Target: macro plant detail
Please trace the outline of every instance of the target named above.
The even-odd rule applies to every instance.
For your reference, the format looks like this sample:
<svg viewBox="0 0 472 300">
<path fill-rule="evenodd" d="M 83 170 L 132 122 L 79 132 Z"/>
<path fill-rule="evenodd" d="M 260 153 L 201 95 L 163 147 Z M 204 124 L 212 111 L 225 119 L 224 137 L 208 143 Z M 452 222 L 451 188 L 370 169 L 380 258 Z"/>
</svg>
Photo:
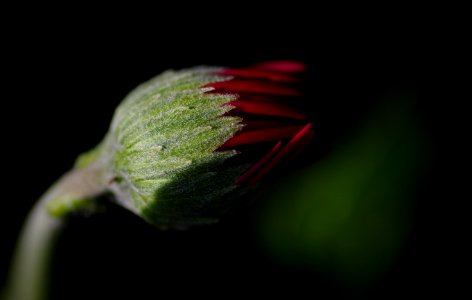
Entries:
<svg viewBox="0 0 472 300">
<path fill-rule="evenodd" d="M 116 109 L 109 131 L 97 147 L 79 156 L 74 167 L 46 192 L 31 212 L 19 241 L 12 269 L 7 299 L 33 300 L 42 299 L 47 285 L 47 259 L 50 255 L 52 244 L 66 217 L 73 213 L 83 211 L 94 212 L 95 200 L 102 195 L 111 194 L 116 203 L 158 227 L 183 229 L 195 225 L 213 223 L 237 202 L 238 198 L 254 188 L 280 166 L 288 162 L 309 143 L 314 135 L 314 126 L 303 106 L 300 75 L 305 71 L 305 64 L 289 61 L 262 63 L 242 68 L 199 67 L 178 71 L 167 71 L 134 89 Z"/>
<path fill-rule="evenodd" d="M 105 189 L 113 193 L 120 204 L 153 223 L 162 227 L 182 227 L 195 224 L 212 222 L 231 200 L 244 190 L 258 182 L 279 164 L 302 148 L 310 139 L 313 133 L 313 126 L 306 115 L 295 105 L 302 95 L 294 85 L 299 81 L 291 72 L 302 70 L 302 64 L 287 62 L 258 65 L 252 68 L 235 69 L 197 68 L 176 72 L 168 72 L 149 81 L 132 92 L 117 110 L 109 133 L 102 144 L 79 158 L 77 165 L 79 169 L 98 168 Z M 59 216 L 88 202 L 88 199 L 77 198 L 76 205 L 70 205 L 72 201 L 61 199 L 51 202 L 50 207 L 54 214 Z M 223 203 L 222 195 L 228 196 Z"/>
</svg>

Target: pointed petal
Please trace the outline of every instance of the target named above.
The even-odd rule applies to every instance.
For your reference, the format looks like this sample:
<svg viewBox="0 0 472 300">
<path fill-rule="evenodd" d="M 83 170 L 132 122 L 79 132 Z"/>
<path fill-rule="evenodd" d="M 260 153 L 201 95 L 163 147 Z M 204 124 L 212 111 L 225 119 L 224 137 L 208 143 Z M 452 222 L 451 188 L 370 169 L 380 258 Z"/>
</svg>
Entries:
<svg viewBox="0 0 472 300">
<path fill-rule="evenodd" d="M 260 169 L 258 173 L 253 176 L 248 182 L 248 183 L 252 184 L 257 182 L 268 173 L 281 163 L 281 161 L 290 156 L 293 152 L 298 150 L 308 142 L 311 138 L 314 132 L 312 123 L 309 123 L 298 132 L 289 143 L 282 148 L 267 164 Z"/>
<path fill-rule="evenodd" d="M 253 114 L 267 115 L 269 116 L 290 118 L 292 119 L 303 120 L 307 118 L 307 116 L 299 110 L 292 106 L 286 105 L 281 103 L 273 102 L 266 102 L 246 101 L 242 99 L 241 100 L 233 101 L 228 104 L 235 107 L 234 112 L 241 112 Z"/>
<path fill-rule="evenodd" d="M 291 138 L 299 132 L 302 128 L 302 126 L 299 125 L 295 126 L 288 126 L 280 128 L 273 128 L 257 130 L 245 132 L 240 132 L 224 143 L 219 149 L 225 149 L 247 144 L 266 142 Z"/>
<path fill-rule="evenodd" d="M 266 155 L 255 164 L 251 167 L 245 172 L 241 176 L 237 181 L 236 184 L 238 185 L 242 184 L 246 181 L 250 180 L 250 178 L 260 170 L 275 154 L 280 149 L 282 145 L 282 141 L 279 141 Z"/>
<path fill-rule="evenodd" d="M 217 90 L 210 92 L 217 93 L 225 92 L 230 93 L 251 93 L 264 94 L 284 96 L 302 96 L 303 94 L 299 91 L 297 89 L 282 85 L 269 82 L 257 81 L 248 81 L 236 79 L 231 80 L 212 83 L 205 86 L 206 87 L 212 87 Z"/>
<path fill-rule="evenodd" d="M 240 79 L 257 79 L 268 80 L 277 82 L 281 82 L 292 83 L 300 80 L 288 74 L 277 73 L 267 70 L 251 68 L 244 68 L 242 69 L 225 69 L 219 72 L 218 74 L 226 76 L 233 76 Z"/>
<path fill-rule="evenodd" d="M 307 68 L 305 64 L 300 62 L 294 61 L 271 61 L 269 62 L 264 62 L 254 65 L 256 68 L 268 71 L 285 73 L 292 74 L 301 73 L 305 72 Z"/>
<path fill-rule="evenodd" d="M 244 126 L 241 131 L 251 131 L 270 128 L 276 128 L 285 127 L 291 124 L 286 121 L 288 120 L 265 120 L 258 118 L 260 119 L 252 120 L 244 120 Z M 297 124 L 292 124 L 295 125 L 299 125 Z"/>
</svg>

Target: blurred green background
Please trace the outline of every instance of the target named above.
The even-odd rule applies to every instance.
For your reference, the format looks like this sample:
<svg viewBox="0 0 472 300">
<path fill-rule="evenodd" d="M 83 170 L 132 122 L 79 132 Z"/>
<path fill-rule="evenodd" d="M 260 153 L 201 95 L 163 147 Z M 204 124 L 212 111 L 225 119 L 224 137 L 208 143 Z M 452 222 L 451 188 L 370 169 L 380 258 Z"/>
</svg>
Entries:
<svg viewBox="0 0 472 300">
<path fill-rule="evenodd" d="M 278 188 L 263 191 L 269 200 L 259 206 L 258 223 L 258 237 L 263 247 L 274 260 L 285 264 L 315 271 L 329 278 L 347 290 L 361 291 L 375 283 L 385 275 L 395 262 L 408 236 L 411 225 L 417 185 L 427 170 L 430 158 L 428 141 L 421 123 L 416 116 L 417 99 L 414 93 L 389 93 L 375 104 L 364 120 L 348 131 L 352 132 L 333 145 L 332 149 L 313 165 L 305 166 L 301 172 L 295 172 L 287 179 L 277 184 Z"/>
</svg>

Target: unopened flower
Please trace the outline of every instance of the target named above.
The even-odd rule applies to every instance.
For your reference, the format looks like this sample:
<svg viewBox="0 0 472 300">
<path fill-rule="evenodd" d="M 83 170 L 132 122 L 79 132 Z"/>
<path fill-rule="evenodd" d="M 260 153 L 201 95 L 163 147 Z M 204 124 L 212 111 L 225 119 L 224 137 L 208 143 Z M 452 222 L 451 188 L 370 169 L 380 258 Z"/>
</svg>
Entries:
<svg viewBox="0 0 472 300">
<path fill-rule="evenodd" d="M 130 93 L 117 109 L 109 132 L 98 148 L 80 158 L 77 165 L 78 169 L 98 165 L 105 190 L 113 193 L 117 202 L 152 223 L 162 227 L 185 227 L 196 224 L 213 222 L 242 194 L 258 183 L 281 164 L 295 155 L 313 136 L 313 126 L 302 106 L 299 75 L 306 68 L 302 63 L 288 61 L 264 63 L 244 68 L 225 68 L 199 67 L 178 71 L 168 71 L 143 84 Z M 52 211 L 61 214 L 71 207 L 59 201 L 50 206 Z"/>
<path fill-rule="evenodd" d="M 242 195 L 253 188 L 282 164 L 290 159 L 308 143 L 313 135 L 313 126 L 302 106 L 298 75 L 306 69 L 303 64 L 295 62 L 269 62 L 245 68 L 228 68 L 200 67 L 179 71 L 168 71 L 143 84 L 130 93 L 116 110 L 110 129 L 101 143 L 94 149 L 80 156 L 74 168 L 66 174 L 44 194 L 31 211 L 18 244 L 10 275 L 7 299 L 20 299 L 39 300 L 44 298 L 46 288 L 45 280 L 48 276 L 45 260 L 49 257 L 52 244 L 65 216 L 78 211 L 92 211 L 98 197 L 105 194 L 111 194 L 118 204 L 130 210 L 147 221 L 162 228 L 182 228 L 194 225 L 214 222 Z"/>
</svg>

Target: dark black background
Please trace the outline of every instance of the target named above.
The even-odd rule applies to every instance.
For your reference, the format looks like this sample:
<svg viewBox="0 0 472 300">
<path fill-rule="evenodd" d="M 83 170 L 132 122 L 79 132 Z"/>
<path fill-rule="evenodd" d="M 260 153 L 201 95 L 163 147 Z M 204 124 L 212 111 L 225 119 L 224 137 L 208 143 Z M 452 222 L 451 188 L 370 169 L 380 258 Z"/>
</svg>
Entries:
<svg viewBox="0 0 472 300">
<path fill-rule="evenodd" d="M 451 203 L 453 197 L 447 189 L 443 174 L 448 164 L 439 158 L 447 134 L 435 114 L 444 107 L 436 102 L 442 86 L 436 84 L 437 64 L 430 64 L 435 56 L 428 31 L 397 28 L 396 24 L 379 28 L 376 23 L 359 26 L 349 22 L 341 25 L 334 21 L 316 24 L 308 17 L 290 14 L 290 19 L 281 15 L 273 20 L 259 19 L 259 15 L 227 19 L 222 15 L 212 15 L 212 21 L 202 21 L 203 17 L 189 20 L 184 29 L 174 26 L 174 22 L 184 22 L 185 17 L 178 15 L 165 21 L 134 22 L 120 15 L 120 26 L 112 22 L 95 25 L 102 15 L 95 16 L 92 23 L 87 14 L 68 21 L 68 15 L 53 19 L 38 17 L 26 25 L 5 32 L 2 61 L 2 145 L 3 169 L 0 263 L 0 282 L 4 282 L 14 243 L 25 215 L 34 202 L 51 183 L 70 167 L 78 153 L 88 150 L 100 141 L 107 129 L 115 107 L 134 86 L 169 68 L 182 68 L 200 64 L 241 66 L 260 61 L 276 59 L 295 59 L 305 61 L 309 66 L 308 93 L 320 125 L 320 144 L 328 150 L 331 143 L 349 134 L 351 128 L 363 118 L 373 103 L 386 92 L 398 90 L 412 91 L 419 95 L 418 116 L 426 126 L 433 145 L 431 153 L 435 159 L 429 175 L 418 188 L 414 227 L 405 247 L 393 269 L 375 285 L 362 293 L 362 297 L 386 298 L 411 293 L 419 295 L 453 292 L 461 283 L 455 281 L 456 248 Z M 331 298 L 346 297 L 349 292 L 315 272 L 279 265 L 260 250 L 254 234 L 254 216 L 250 208 L 240 210 L 217 225 L 180 232 L 161 232 L 124 210 L 111 206 L 108 212 L 85 218 L 73 218 L 59 242 L 54 259 L 53 299 L 111 299 L 126 295 L 133 299 L 162 298 L 169 293 L 175 297 L 186 295 L 224 298 L 228 295 L 251 296 L 287 295 L 293 298 L 327 296 Z"/>
</svg>

